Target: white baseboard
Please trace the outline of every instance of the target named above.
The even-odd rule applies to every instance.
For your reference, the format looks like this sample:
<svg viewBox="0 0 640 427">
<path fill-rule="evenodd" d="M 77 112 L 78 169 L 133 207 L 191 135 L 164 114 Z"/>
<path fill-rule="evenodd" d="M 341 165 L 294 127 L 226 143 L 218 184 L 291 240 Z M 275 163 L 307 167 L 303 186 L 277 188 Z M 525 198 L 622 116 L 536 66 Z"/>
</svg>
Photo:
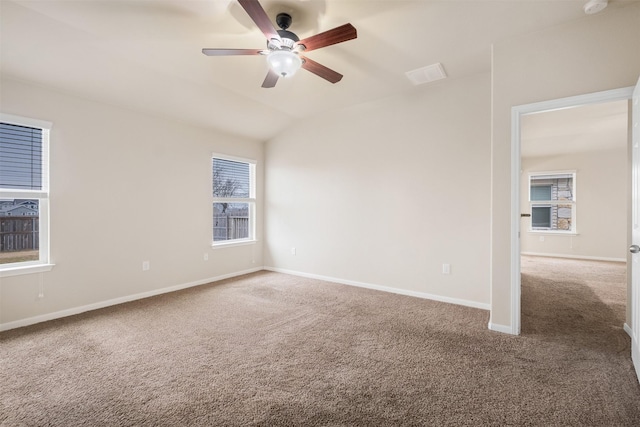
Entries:
<svg viewBox="0 0 640 427">
<path fill-rule="evenodd" d="M 488 328 L 488 329 L 494 331 L 512 335 L 516 335 L 513 330 L 512 326 L 501 325 L 490 322 L 489 321 Z"/>
<path fill-rule="evenodd" d="M 403 295 L 438 301 L 475 308 L 486 310 L 490 310 L 490 305 L 488 304 L 448 297 L 419 292 L 372 284 L 326 276 L 307 273 L 279 268 L 269 267 L 264 267 L 265 270 L 315 279 L 341 284 L 376 290 Z"/>
<path fill-rule="evenodd" d="M 263 270 L 262 266 L 242 271 L 186 283 L 145 292 L 121 297 L 73 308 L 45 314 L 15 321 L 0 324 L 0 331 L 4 331 L 21 327 L 78 314 L 89 311 L 107 307 L 163 294 L 210 283 L 242 275 Z"/>
<path fill-rule="evenodd" d="M 311 278 L 336 283 L 381 291 L 437 301 L 486 310 L 490 310 L 489 304 L 419 292 L 354 281 L 284 269 L 269 267 L 258 267 L 242 271 L 163 288 L 141 293 L 126 296 L 77 307 L 0 324 L 0 331 L 4 331 L 56 319 L 74 315 L 89 311 L 159 295 L 230 278 L 263 270 L 271 271 L 303 277 Z M 510 328 L 499 325 L 493 325 L 498 329 L 493 329 L 490 323 L 490 329 L 510 334 Z"/>
<path fill-rule="evenodd" d="M 626 323 L 625 322 L 623 328 L 626 333 L 633 339 L 633 336 L 631 327 Z"/>
<path fill-rule="evenodd" d="M 597 261 L 620 262 L 625 262 L 628 261 L 624 258 L 599 257 L 591 256 L 559 254 L 544 253 L 528 252 L 521 252 L 521 255 L 535 256 L 546 257 L 560 258 L 577 259 Z"/>
<path fill-rule="evenodd" d="M 488 327 L 489 330 L 514 335 L 513 330 L 510 326 L 508 326 L 496 324 L 489 322 Z M 630 327 L 629 327 L 627 323 L 625 323 L 623 328 L 626 333 L 631 337 L 632 337 L 632 331 Z"/>
</svg>

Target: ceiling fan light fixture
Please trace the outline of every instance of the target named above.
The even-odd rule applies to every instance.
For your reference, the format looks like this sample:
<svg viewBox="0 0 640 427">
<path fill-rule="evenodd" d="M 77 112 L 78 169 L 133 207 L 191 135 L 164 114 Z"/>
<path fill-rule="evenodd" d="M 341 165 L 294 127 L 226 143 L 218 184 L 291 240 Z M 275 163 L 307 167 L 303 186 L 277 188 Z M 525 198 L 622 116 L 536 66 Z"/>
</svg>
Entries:
<svg viewBox="0 0 640 427">
<path fill-rule="evenodd" d="M 267 61 L 271 69 L 279 76 L 285 78 L 293 76 L 302 65 L 302 60 L 298 54 L 289 50 L 274 50 L 267 57 Z"/>
<path fill-rule="evenodd" d="M 606 8 L 608 4 L 608 0 L 589 0 L 584 6 L 584 12 L 589 15 L 598 13 L 605 9 Z"/>
<path fill-rule="evenodd" d="M 357 30 L 350 23 L 313 35 L 302 40 L 294 33 L 288 30 L 292 20 L 291 14 L 281 12 L 276 17 L 276 22 L 281 30 L 276 30 L 267 13 L 261 5 L 259 0 L 236 0 L 254 22 L 266 38 L 267 50 L 248 49 L 204 48 L 201 52 L 208 56 L 234 56 L 265 55 L 269 69 L 261 88 L 274 88 L 280 77 L 288 78 L 292 76 L 301 68 L 333 84 L 339 82 L 343 76 L 339 73 L 302 55 L 301 51 L 310 51 L 333 45 L 357 38 Z"/>
</svg>

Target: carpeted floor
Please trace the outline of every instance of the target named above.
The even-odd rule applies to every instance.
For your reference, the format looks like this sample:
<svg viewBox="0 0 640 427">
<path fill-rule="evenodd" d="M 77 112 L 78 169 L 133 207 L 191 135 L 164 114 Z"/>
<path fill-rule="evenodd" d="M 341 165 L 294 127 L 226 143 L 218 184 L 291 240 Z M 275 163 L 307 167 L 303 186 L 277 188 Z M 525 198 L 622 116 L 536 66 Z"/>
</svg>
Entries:
<svg viewBox="0 0 640 427">
<path fill-rule="evenodd" d="M 629 338 L 624 332 L 624 264 L 527 258 L 523 263 L 523 336 L 515 337 L 487 330 L 488 315 L 486 311 L 269 272 L 255 274 L 2 333 L 0 337 L 0 426 L 391 426 L 537 425 L 542 426 L 640 426 L 640 389 L 629 356 Z"/>
</svg>

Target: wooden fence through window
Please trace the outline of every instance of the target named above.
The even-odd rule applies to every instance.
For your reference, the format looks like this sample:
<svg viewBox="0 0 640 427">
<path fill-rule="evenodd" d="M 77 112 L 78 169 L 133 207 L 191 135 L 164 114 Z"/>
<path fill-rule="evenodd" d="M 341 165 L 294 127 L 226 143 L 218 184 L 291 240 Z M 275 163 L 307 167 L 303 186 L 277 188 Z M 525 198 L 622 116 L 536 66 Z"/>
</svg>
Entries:
<svg viewBox="0 0 640 427">
<path fill-rule="evenodd" d="M 214 217 L 214 241 L 219 241 L 248 238 L 249 236 L 249 218 L 245 216 L 234 216 L 223 214 L 216 214 Z"/>
<path fill-rule="evenodd" d="M 35 250 L 39 250 L 39 217 L 33 216 L 26 216 L 22 217 L 0 217 L 0 252 L 13 252 Z"/>
</svg>

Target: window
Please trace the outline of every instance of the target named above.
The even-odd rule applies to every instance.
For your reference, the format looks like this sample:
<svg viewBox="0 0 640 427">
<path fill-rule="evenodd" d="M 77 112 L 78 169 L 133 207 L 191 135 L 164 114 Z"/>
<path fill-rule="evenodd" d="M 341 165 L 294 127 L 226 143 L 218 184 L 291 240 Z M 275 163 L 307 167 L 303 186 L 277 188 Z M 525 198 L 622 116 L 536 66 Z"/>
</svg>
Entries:
<svg viewBox="0 0 640 427">
<path fill-rule="evenodd" d="M 255 240 L 255 161 L 213 155 L 212 161 L 213 205 L 213 246 Z"/>
<path fill-rule="evenodd" d="M 43 270 L 36 267 L 49 266 L 49 242 L 48 235 L 49 226 L 48 152 L 50 123 L 11 115 L 0 114 L 0 272 L 3 276 Z M 10 273 L 18 269 L 19 273 Z"/>
<path fill-rule="evenodd" d="M 576 223 L 575 172 L 545 172 L 543 173 L 530 173 L 529 178 L 529 197 L 531 212 L 531 231 L 544 231 L 562 233 L 576 233 Z"/>
</svg>

